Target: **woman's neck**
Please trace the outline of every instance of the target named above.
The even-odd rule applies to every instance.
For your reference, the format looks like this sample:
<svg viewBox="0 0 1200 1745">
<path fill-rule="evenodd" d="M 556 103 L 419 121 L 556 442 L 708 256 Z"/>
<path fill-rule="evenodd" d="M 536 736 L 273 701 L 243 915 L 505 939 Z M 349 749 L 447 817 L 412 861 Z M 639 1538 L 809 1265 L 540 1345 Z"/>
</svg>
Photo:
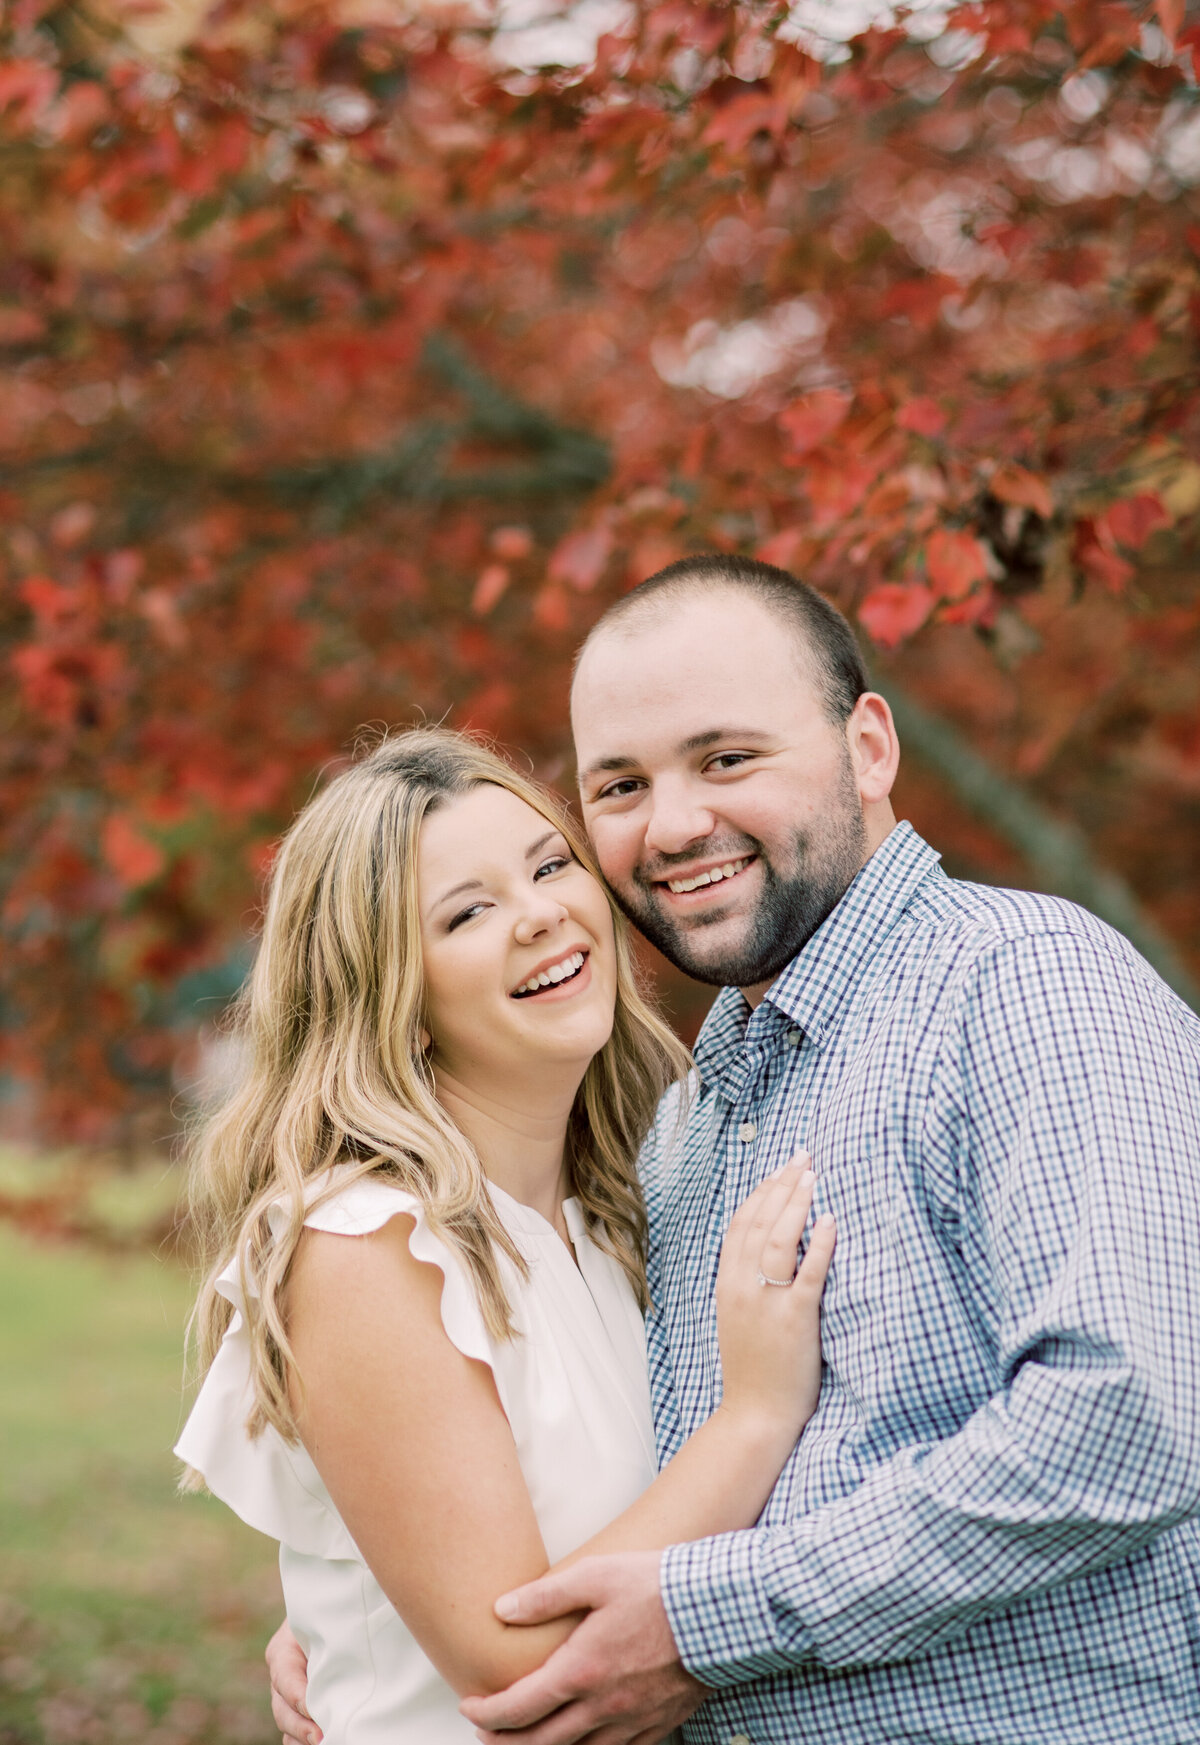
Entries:
<svg viewBox="0 0 1200 1745">
<path fill-rule="evenodd" d="M 488 1092 L 469 1086 L 435 1067 L 438 1100 L 477 1151 L 488 1179 L 514 1199 L 536 1211 L 565 1236 L 565 1225 L 561 1209 L 567 1190 L 565 1143 L 573 1096 L 549 1095 L 539 1108 L 525 1095 L 520 1104 L 499 1092 Z"/>
</svg>

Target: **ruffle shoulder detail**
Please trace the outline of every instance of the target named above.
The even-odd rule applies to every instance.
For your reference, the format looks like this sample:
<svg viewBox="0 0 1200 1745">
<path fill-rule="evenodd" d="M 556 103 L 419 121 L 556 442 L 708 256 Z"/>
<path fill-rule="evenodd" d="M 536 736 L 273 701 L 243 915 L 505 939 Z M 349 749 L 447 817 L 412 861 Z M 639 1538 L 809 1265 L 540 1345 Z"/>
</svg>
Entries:
<svg viewBox="0 0 1200 1745">
<path fill-rule="evenodd" d="M 236 1257 L 217 1278 L 216 1289 L 233 1305 L 234 1315 L 173 1452 L 202 1476 L 208 1488 L 249 1525 L 304 1555 L 363 1561 L 306 1450 L 299 1443 L 289 1446 L 270 1425 L 252 1439 L 245 1428 L 253 1406 L 248 1335 L 239 1261 Z M 340 1235 L 359 1236 L 378 1230 L 399 1214 L 415 1219 L 408 1243 L 415 1258 L 437 1267 L 443 1274 L 441 1317 L 448 1338 L 463 1355 L 495 1367 L 495 1352 L 466 1269 L 455 1253 L 430 1229 L 419 1198 L 377 1177 L 362 1177 L 306 1214 L 305 1226 Z M 282 1205 L 272 1209 L 272 1224 L 283 1224 L 286 1214 Z M 330 1182 L 325 1178 L 311 1187 L 307 1197 L 313 1199 Z"/>
<path fill-rule="evenodd" d="M 441 1317 L 447 1336 L 463 1355 L 494 1367 L 495 1350 L 466 1267 L 451 1247 L 429 1227 L 424 1207 L 418 1197 L 382 1178 L 362 1175 L 347 1188 L 307 1213 L 306 1226 L 334 1234 L 357 1236 L 372 1233 L 400 1214 L 413 1217 L 415 1223 L 409 1237 L 410 1252 L 418 1260 L 436 1266 L 443 1274 Z"/>
</svg>

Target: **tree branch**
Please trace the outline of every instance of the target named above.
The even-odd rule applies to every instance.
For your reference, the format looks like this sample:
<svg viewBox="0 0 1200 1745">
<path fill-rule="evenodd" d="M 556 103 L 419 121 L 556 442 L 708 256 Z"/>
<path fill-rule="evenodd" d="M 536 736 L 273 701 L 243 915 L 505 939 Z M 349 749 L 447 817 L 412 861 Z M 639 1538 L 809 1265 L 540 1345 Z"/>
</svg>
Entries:
<svg viewBox="0 0 1200 1745">
<path fill-rule="evenodd" d="M 923 763 L 943 778 L 961 801 L 1020 853 L 1041 884 L 1052 892 L 1079 903 L 1122 933 L 1192 1009 L 1200 1012 L 1200 986 L 1178 952 L 1123 879 L 1097 863 L 1087 839 L 1075 825 L 1061 821 L 1031 797 L 1016 783 L 990 766 L 951 724 L 920 706 L 889 678 L 884 686 L 901 741 Z"/>
<path fill-rule="evenodd" d="M 0 485 L 15 484 L 24 477 L 81 467 L 119 466 L 132 482 L 121 494 L 130 503 L 140 494 L 143 519 L 151 503 L 159 513 L 178 501 L 179 490 L 199 481 L 242 502 L 268 497 L 310 505 L 318 522 L 339 525 L 367 499 L 381 495 L 433 504 L 481 497 L 494 500 L 585 494 L 605 483 L 612 465 L 608 443 L 584 430 L 558 423 L 541 410 L 514 397 L 484 373 L 447 336 L 434 334 L 426 343 L 422 361 L 466 404 L 465 415 L 455 418 L 431 416 L 413 424 L 389 450 L 252 472 L 229 469 L 208 471 L 192 456 L 178 458 L 146 448 L 126 425 L 108 446 L 94 439 L 76 450 L 0 460 Z M 531 457 L 473 470 L 454 468 L 450 461 L 456 444 L 478 438 L 524 450 Z"/>
</svg>

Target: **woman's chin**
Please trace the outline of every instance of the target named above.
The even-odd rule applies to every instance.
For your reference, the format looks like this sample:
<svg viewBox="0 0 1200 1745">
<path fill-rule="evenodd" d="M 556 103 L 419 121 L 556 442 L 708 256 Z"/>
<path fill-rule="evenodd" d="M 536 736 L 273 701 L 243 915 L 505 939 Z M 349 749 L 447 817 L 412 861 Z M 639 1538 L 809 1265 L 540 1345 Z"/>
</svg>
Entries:
<svg viewBox="0 0 1200 1745">
<path fill-rule="evenodd" d="M 557 1012 L 544 1014 L 547 1021 L 529 1027 L 527 1046 L 530 1057 L 550 1060 L 564 1058 L 589 1060 L 605 1046 L 612 1034 L 613 1016 L 611 1009 L 599 1009 L 593 1002 L 589 1008 L 573 1010 L 567 1007 L 559 1008 Z"/>
<path fill-rule="evenodd" d="M 543 1077 L 559 1089 L 564 1073 L 573 1072 L 578 1079 L 611 1038 L 614 1022 L 614 1004 L 594 988 L 587 997 L 576 1002 L 554 998 L 535 1010 L 534 999 L 508 1002 L 499 1010 L 485 1009 L 482 1000 L 470 1036 L 440 1037 L 435 1064 L 463 1089 L 501 1086 L 534 1088 Z"/>
<path fill-rule="evenodd" d="M 603 1048 L 612 1030 L 600 1032 L 599 1027 L 581 1025 L 573 1030 L 566 1028 L 552 1036 L 539 1037 L 531 1041 L 518 1060 L 513 1060 L 510 1069 L 513 1073 L 536 1077 L 543 1071 L 549 1075 L 557 1075 L 567 1070 L 575 1070 L 581 1075 Z"/>
<path fill-rule="evenodd" d="M 593 1012 L 560 1013 L 556 1022 L 532 1024 L 521 1038 L 519 1046 L 506 1056 L 501 1071 L 515 1077 L 535 1080 L 543 1073 L 556 1079 L 565 1072 L 574 1071 L 580 1077 L 611 1037 L 613 1024 L 612 1013 Z"/>
</svg>

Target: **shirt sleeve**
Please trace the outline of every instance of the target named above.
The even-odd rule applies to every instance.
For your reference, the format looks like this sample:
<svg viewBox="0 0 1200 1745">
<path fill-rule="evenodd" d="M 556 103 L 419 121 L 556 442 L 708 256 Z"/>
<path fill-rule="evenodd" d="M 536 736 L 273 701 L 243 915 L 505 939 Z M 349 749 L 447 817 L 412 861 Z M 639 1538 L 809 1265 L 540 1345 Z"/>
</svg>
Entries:
<svg viewBox="0 0 1200 1745">
<path fill-rule="evenodd" d="M 981 1259 L 976 1283 L 996 1325 L 996 1390 L 953 1436 L 903 1447 L 849 1494 L 782 1528 L 758 1528 L 673 1547 L 664 1554 L 660 1585 L 684 1667 L 711 1687 L 734 1685 L 805 1663 L 838 1669 L 909 1659 L 949 1641 L 985 1615 L 1128 1557 L 1200 1507 L 1200 1025 L 1122 940 L 1081 928 L 1007 941 L 986 951 L 967 977 L 936 1068 L 924 1143 L 957 1178 L 962 1215 Z"/>
</svg>

